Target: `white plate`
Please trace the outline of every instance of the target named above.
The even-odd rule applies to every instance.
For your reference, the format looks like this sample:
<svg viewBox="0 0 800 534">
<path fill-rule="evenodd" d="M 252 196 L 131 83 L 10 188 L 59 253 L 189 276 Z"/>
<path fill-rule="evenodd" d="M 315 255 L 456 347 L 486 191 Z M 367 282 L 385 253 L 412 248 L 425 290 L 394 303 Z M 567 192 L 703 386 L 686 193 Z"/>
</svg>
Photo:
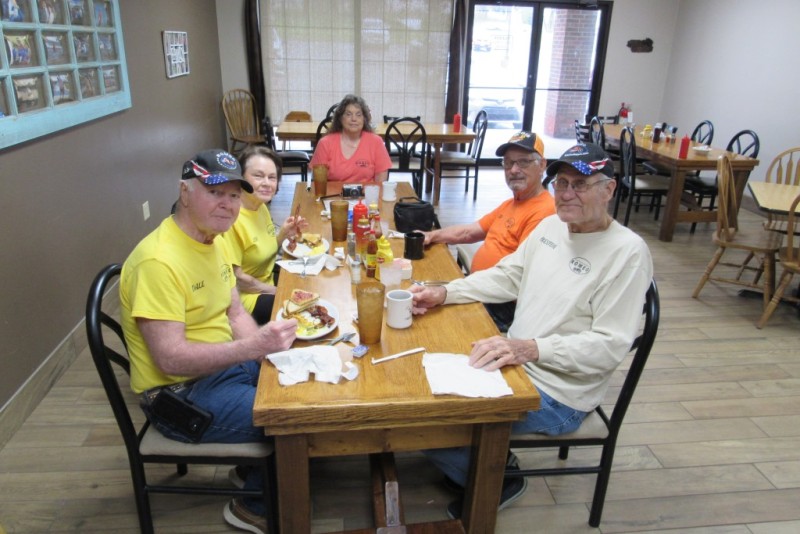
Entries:
<svg viewBox="0 0 800 534">
<path fill-rule="evenodd" d="M 287 237 L 282 243 L 282 248 L 283 252 L 293 257 L 298 258 L 317 256 L 328 252 L 330 245 L 326 239 L 322 238 L 321 240 L 321 244 L 313 248 L 313 249 L 302 243 L 298 243 L 294 251 L 291 251 L 287 248 L 290 241 Z"/>
<path fill-rule="evenodd" d="M 710 151 L 712 149 L 708 146 L 694 146 L 696 147 L 692 147 L 692 150 L 700 154 L 705 154 L 707 155 Z"/>
<path fill-rule="evenodd" d="M 301 335 L 302 327 L 299 323 L 297 338 L 303 340 L 313 340 L 325 336 L 334 330 L 338 326 L 339 318 L 339 313 L 335 306 L 330 302 L 323 299 L 319 299 L 317 305 L 325 307 L 329 315 L 334 319 L 334 323 L 330 326 L 319 328 L 311 332 L 305 332 Z M 283 319 L 283 309 L 281 306 L 276 315 L 276 319 L 280 320 Z M 305 318 L 310 320 L 311 316 L 306 312 L 302 312 L 301 315 Z"/>
</svg>

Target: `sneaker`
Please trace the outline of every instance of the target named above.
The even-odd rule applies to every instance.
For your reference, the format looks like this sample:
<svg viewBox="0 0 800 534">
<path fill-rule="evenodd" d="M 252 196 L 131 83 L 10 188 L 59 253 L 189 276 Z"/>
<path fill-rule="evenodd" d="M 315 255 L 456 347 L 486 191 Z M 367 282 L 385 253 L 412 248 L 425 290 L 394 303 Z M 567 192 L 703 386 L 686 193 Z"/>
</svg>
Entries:
<svg viewBox="0 0 800 534">
<path fill-rule="evenodd" d="M 502 510 L 509 506 L 524 494 L 527 488 L 527 477 L 515 477 L 505 479 L 503 485 L 500 502 L 497 510 Z M 463 506 L 463 497 L 450 503 L 447 508 L 448 517 L 452 519 L 460 519 L 462 514 Z"/>
<path fill-rule="evenodd" d="M 229 470 L 228 477 L 229 481 L 236 487 L 240 489 L 244 489 L 245 483 L 249 470 L 247 466 L 237 466 Z"/>
<path fill-rule="evenodd" d="M 266 534 L 267 530 L 267 523 L 265 517 L 254 514 L 247 509 L 240 499 L 232 499 L 225 507 L 223 513 L 223 517 L 228 524 L 236 528 L 256 534 Z"/>
</svg>

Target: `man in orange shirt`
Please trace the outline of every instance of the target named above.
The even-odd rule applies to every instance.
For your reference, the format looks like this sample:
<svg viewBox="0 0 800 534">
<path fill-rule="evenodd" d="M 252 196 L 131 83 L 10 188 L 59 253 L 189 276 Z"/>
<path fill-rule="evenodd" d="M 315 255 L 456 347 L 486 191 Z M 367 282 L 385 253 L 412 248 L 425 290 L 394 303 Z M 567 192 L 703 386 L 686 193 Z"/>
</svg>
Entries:
<svg viewBox="0 0 800 534">
<path fill-rule="evenodd" d="M 456 244 L 483 242 L 473 258 L 470 271 L 474 272 L 492 267 L 501 259 L 517 249 L 541 220 L 556 213 L 553 196 L 542 186 L 542 177 L 547 166 L 542 139 L 534 133 L 520 131 L 497 149 L 496 154 L 502 157 L 506 182 L 514 196 L 474 223 L 453 226 L 425 233 L 425 244 L 443 243 Z M 505 331 L 513 320 L 515 302 L 485 305 L 501 330 Z"/>
</svg>

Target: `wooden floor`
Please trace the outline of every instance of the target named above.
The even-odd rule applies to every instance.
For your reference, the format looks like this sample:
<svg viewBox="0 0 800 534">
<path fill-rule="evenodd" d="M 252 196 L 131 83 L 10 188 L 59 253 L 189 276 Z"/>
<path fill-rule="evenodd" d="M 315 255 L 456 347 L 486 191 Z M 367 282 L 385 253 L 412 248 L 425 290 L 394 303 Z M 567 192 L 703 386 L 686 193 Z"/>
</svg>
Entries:
<svg viewBox="0 0 800 534">
<path fill-rule="evenodd" d="M 657 224 L 646 211 L 635 215 L 631 225 L 651 246 L 662 303 L 661 330 L 621 433 L 600 532 L 799 533 L 800 529 L 800 321 L 795 307 L 781 306 L 765 329 L 757 330 L 754 325 L 762 307 L 759 299 L 739 296 L 735 288 L 707 285 L 698 301 L 689 296 L 713 251 L 709 226 L 701 226 L 693 236 L 681 225 L 672 243 L 657 242 Z M 54 532 L 138 532 L 138 526 L 125 452 L 89 355 L 85 350 L 0 453 L 0 531 L 25 533 Z M 526 495 L 498 515 L 497 533 L 567 533 L 595 531 L 587 523 L 594 476 L 531 478 Z M 313 462 L 312 492 L 315 533 L 368 526 L 371 497 L 366 458 L 356 457 Z M 445 519 L 445 505 L 454 497 L 440 485 L 440 476 L 420 454 L 408 454 L 397 459 L 407 520 Z M 221 517 L 225 498 L 174 496 L 156 496 L 152 499 L 158 532 L 231 532 Z M 478 203 L 463 193 L 463 180 L 445 180 L 439 212 L 443 225 L 472 221 L 509 196 L 500 172 L 483 172 Z M 286 217 L 295 179 L 288 176 L 272 208 L 276 221 Z M 521 454 L 523 466 L 554 462 L 555 454 Z M 190 470 L 190 476 L 215 476 L 225 484 L 227 469 L 211 470 Z M 596 449 L 572 450 L 571 459 L 596 455 Z M 756 223 L 759 216 L 742 211 L 742 219 Z M 167 470 L 153 476 L 170 476 Z"/>
</svg>

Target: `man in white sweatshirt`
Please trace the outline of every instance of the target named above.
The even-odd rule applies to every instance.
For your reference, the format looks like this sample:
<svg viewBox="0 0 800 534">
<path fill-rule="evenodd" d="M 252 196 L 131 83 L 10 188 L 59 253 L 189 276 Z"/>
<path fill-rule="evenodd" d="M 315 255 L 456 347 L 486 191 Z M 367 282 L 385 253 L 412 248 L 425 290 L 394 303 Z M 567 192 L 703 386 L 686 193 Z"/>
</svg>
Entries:
<svg viewBox="0 0 800 534">
<path fill-rule="evenodd" d="M 475 341 L 470 357 L 470 365 L 490 371 L 508 365 L 522 365 L 541 395 L 541 409 L 529 412 L 526 420 L 514 423 L 511 432 L 555 435 L 575 431 L 586 417 L 603 399 L 612 373 L 624 358 L 638 331 L 645 295 L 653 276 L 652 258 L 645 242 L 635 233 L 615 221 L 608 213 L 608 205 L 614 194 L 613 164 L 604 151 L 595 144 L 580 144 L 572 147 L 546 169 L 548 176 L 552 176 L 557 214 L 544 219 L 515 252 L 506 257 L 493 267 L 440 287 L 413 287 L 415 315 L 438 305 L 472 302 L 503 302 L 517 298 L 516 315 L 506 337 L 498 336 Z M 426 450 L 428 455 L 456 486 L 465 486 L 469 464 L 469 448 Z M 505 479 L 500 505 L 501 510 L 522 495 L 526 487 L 525 477 Z M 461 500 L 447 507 L 451 518 L 460 516 Z M 510 454 L 510 466 L 516 461 Z"/>
</svg>

